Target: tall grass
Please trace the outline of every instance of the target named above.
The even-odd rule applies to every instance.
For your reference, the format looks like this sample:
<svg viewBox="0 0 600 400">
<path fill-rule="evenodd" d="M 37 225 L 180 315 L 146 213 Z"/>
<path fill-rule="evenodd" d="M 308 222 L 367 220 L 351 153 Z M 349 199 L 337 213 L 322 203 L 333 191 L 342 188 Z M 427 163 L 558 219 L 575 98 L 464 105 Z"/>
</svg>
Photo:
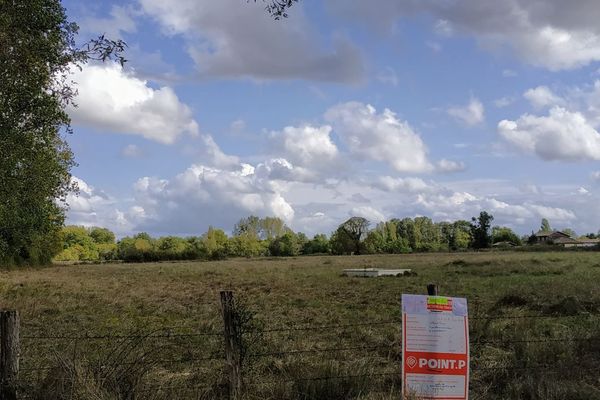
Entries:
<svg viewBox="0 0 600 400">
<path fill-rule="evenodd" d="M 596 252 L 525 253 L 493 252 L 479 253 L 333 257 L 303 257 L 268 260 L 233 260 L 212 262 L 124 265 L 73 266 L 0 272 L 0 301 L 5 308 L 20 309 L 23 323 L 22 335 L 27 337 L 57 334 L 83 335 L 87 333 L 122 335 L 174 327 L 180 332 L 221 331 L 222 325 L 217 295 L 220 289 L 232 289 L 238 299 L 242 296 L 253 325 L 246 333 L 247 354 L 243 370 L 247 399 L 351 399 L 400 399 L 400 324 L 366 325 L 315 330 L 260 332 L 274 328 L 354 324 L 369 321 L 400 320 L 400 294 L 425 292 L 426 283 L 438 283 L 441 294 L 468 298 L 471 316 L 493 316 L 497 319 L 471 318 L 471 398 L 493 400 L 600 399 L 598 372 L 600 368 L 600 263 Z M 227 392 L 221 337 L 150 339 L 128 344 L 118 341 L 61 341 L 23 340 L 23 368 L 52 367 L 36 374 L 23 374 L 24 384 L 36 386 L 31 392 L 40 399 L 128 399 L 132 392 L 143 399 L 221 399 Z M 411 276 L 374 279 L 341 277 L 341 269 L 366 267 L 412 268 Z M 255 354 L 347 347 L 368 347 L 374 350 L 354 350 L 251 357 Z M 215 355 L 217 360 L 193 361 Z M 181 363 L 163 362 L 170 359 L 185 360 Z M 519 318 L 534 315 L 539 318 Z"/>
</svg>

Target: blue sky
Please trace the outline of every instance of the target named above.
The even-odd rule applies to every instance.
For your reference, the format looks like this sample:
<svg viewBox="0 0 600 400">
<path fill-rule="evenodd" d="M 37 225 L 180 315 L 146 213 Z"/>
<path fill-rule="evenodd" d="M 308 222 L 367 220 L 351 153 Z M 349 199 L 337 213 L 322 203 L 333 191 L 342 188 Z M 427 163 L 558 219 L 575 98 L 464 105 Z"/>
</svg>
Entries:
<svg viewBox="0 0 600 400">
<path fill-rule="evenodd" d="M 462 1 L 360 0 L 303 0 L 292 8 L 288 19 L 276 22 L 264 12 L 264 3 L 235 0 L 136 0 L 129 2 L 64 1 L 69 17 L 80 25 L 80 42 L 102 33 L 128 42 L 127 65 L 90 63 L 72 75 L 79 87 L 78 107 L 69 110 L 76 131 L 68 138 L 79 164 L 73 172 L 81 193 L 69 197 L 68 223 L 106 226 L 121 236 L 145 230 L 155 235 L 199 235 L 211 225 L 230 230 L 237 220 L 251 214 L 281 216 L 292 228 L 306 233 L 329 232 L 351 215 L 365 216 L 374 224 L 381 220 L 426 215 L 437 221 L 467 219 L 485 209 L 495 216 L 495 222 L 525 234 L 538 228 L 543 217 L 556 229 L 570 227 L 580 234 L 599 231 L 600 137 L 600 30 L 597 26 L 600 5 L 591 0 L 570 4 L 556 0 Z"/>
</svg>

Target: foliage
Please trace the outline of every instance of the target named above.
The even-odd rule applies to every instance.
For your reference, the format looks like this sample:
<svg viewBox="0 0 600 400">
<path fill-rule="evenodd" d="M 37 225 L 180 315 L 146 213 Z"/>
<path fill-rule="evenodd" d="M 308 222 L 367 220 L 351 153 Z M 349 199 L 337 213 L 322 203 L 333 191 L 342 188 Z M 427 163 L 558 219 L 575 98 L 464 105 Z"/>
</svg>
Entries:
<svg viewBox="0 0 600 400">
<path fill-rule="evenodd" d="M 560 231 L 566 234 L 570 237 L 573 238 L 577 238 L 578 236 L 576 232 L 573 229 L 569 228 L 565 228 Z"/>
<path fill-rule="evenodd" d="M 237 235 L 229 238 L 226 249 L 227 256 L 238 257 L 247 257 L 247 258 L 266 255 L 268 250 L 267 249 L 266 242 L 259 239 L 251 234 L 247 233 L 245 234 Z"/>
<path fill-rule="evenodd" d="M 242 218 L 234 227 L 233 232 L 233 236 L 245 235 L 249 235 L 257 239 L 264 240 L 271 240 L 281 236 L 290 230 L 280 218 L 274 217 L 269 217 L 261 218 L 254 216 L 250 216 L 246 218 Z"/>
<path fill-rule="evenodd" d="M 540 231 L 545 232 L 551 232 L 552 230 L 552 229 L 548 220 L 549 219 L 543 218 L 541 221 Z"/>
<path fill-rule="evenodd" d="M 92 227 L 89 231 L 89 235 L 96 243 L 111 244 L 115 244 L 115 234 L 111 231 L 109 229 L 97 227 Z"/>
<path fill-rule="evenodd" d="M 62 242 L 62 251 L 57 254 L 54 258 L 55 261 L 105 261 L 117 259 L 117 247 L 114 241 L 115 235 L 109 229 L 96 227 L 86 228 L 82 226 L 67 226 L 62 228 L 60 235 Z"/>
<path fill-rule="evenodd" d="M 492 229 L 492 243 L 507 242 L 516 245 L 521 245 L 521 240 L 519 236 L 511 229 L 507 227 L 494 226 Z"/>
<path fill-rule="evenodd" d="M 338 231 L 341 230 L 344 234 L 338 237 L 347 244 L 352 244 L 352 249 L 350 252 L 358 255 L 361 254 L 362 245 L 361 240 L 368 234 L 369 221 L 362 217 L 351 217 L 339 226 Z"/>
<path fill-rule="evenodd" d="M 302 249 L 302 245 L 299 240 L 297 235 L 292 232 L 288 232 L 284 234 L 284 235 L 273 240 L 269 246 L 269 251 L 271 255 L 276 256 L 294 256 L 299 255 Z"/>
<path fill-rule="evenodd" d="M 45 264 L 60 251 L 60 233 L 64 220 L 67 194 L 76 188 L 71 182 L 70 170 L 74 165 L 73 155 L 63 135 L 70 130 L 70 120 L 64 108 L 72 102 L 76 92 L 69 77 L 70 69 L 79 67 L 90 59 L 108 60 L 114 57 L 123 62 L 119 54 L 124 48 L 124 43 L 100 37 L 78 50 L 74 43 L 78 28 L 76 24 L 69 22 L 59 0 L 25 0 L 21 1 L 0 1 L 0 130 L 2 137 L 0 144 L 0 249 L 0 264 Z"/>
<path fill-rule="evenodd" d="M 407 239 L 403 237 L 399 237 L 397 229 L 397 220 L 393 220 L 386 222 L 382 222 L 377 225 L 376 228 L 369 232 L 364 242 L 365 250 L 369 254 L 383 253 L 396 254 L 412 252 Z"/>
<path fill-rule="evenodd" d="M 340 227 L 331 235 L 330 240 L 330 246 L 332 254 L 339 255 L 348 255 L 352 254 L 356 249 L 356 243 L 347 233 L 347 232 Z M 358 243 L 360 244 L 360 240 Z"/>
<path fill-rule="evenodd" d="M 492 244 L 490 230 L 491 223 L 494 219 L 492 215 L 488 214 L 486 211 L 482 211 L 478 218 L 473 217 L 471 225 L 472 243 L 472 247 L 475 249 L 489 248 Z"/>
<path fill-rule="evenodd" d="M 53 260 L 60 261 L 98 261 L 121 260 L 131 262 L 143 262 L 167 260 L 219 260 L 231 257 L 292 256 L 318 254 L 348 255 L 353 254 L 401 254 L 421 252 L 464 251 L 471 249 L 487 248 L 496 243 L 507 242 L 520 247 L 523 243 L 536 244 L 535 234 L 521 238 L 508 227 L 495 226 L 490 230 L 492 216 L 484 211 L 470 223 L 466 220 L 433 222 L 429 217 L 395 219 L 378 223 L 372 230 L 368 230 L 368 222 L 363 218 L 353 217 L 341 224 L 329 239 L 325 234 L 317 234 L 310 240 L 301 232 L 296 233 L 286 226 L 281 219 L 273 217 L 260 218 L 252 216 L 240 220 L 233 228 L 234 235 L 230 237 L 222 230 L 211 227 L 201 236 L 183 237 L 169 236 L 154 238 L 144 232 L 114 242 L 115 234 L 105 228 L 93 227 L 68 226 L 61 230 L 62 250 Z"/>
<path fill-rule="evenodd" d="M 460 220 L 456 221 L 452 224 L 452 229 L 450 238 L 449 243 L 449 248 L 452 250 L 464 250 L 470 247 L 473 239 L 471 229 L 471 225 L 468 221 Z"/>
<path fill-rule="evenodd" d="M 213 260 L 225 258 L 227 254 L 226 252 L 226 248 L 228 240 L 227 236 L 223 230 L 216 229 L 211 226 L 208 230 L 202 237 L 202 241 L 206 249 L 206 253 L 209 259 L 213 259 Z"/>
<path fill-rule="evenodd" d="M 267 0 L 267 4 L 265 10 L 276 20 L 283 18 L 288 18 L 287 10 L 292 7 L 295 3 L 300 0 Z"/>
<path fill-rule="evenodd" d="M 305 243 L 302 250 L 302 254 L 327 254 L 331 252 L 330 242 L 325 234 L 316 234 L 313 238 Z"/>
</svg>

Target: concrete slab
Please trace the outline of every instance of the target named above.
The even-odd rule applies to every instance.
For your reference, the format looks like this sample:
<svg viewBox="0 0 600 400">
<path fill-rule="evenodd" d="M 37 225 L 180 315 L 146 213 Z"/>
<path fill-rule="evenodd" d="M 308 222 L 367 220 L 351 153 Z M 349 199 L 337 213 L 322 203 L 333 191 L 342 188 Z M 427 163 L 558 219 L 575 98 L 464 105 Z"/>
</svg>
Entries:
<svg viewBox="0 0 600 400">
<path fill-rule="evenodd" d="M 347 269 L 343 270 L 344 275 L 352 277 L 370 277 L 393 276 L 402 276 L 411 273 L 412 269 L 386 269 L 366 268 L 361 269 Z"/>
</svg>

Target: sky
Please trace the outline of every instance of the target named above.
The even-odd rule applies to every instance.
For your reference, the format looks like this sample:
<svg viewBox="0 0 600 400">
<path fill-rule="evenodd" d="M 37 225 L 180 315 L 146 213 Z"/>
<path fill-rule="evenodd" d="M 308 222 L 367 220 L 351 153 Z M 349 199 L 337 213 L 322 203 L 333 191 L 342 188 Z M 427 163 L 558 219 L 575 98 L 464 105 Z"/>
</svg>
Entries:
<svg viewBox="0 0 600 400">
<path fill-rule="evenodd" d="M 251 215 L 280 217 L 293 229 L 308 234 L 329 233 L 350 216 L 363 216 L 373 224 L 393 218 L 427 216 L 436 221 L 469 220 L 484 209 L 494 216 L 494 225 L 508 226 L 523 235 L 538 230 L 543 217 L 556 229 L 572 228 L 580 235 L 600 230 L 600 28 L 600 3 L 596 0 L 563 1 L 559 0 L 302 0 L 290 9 L 289 18 L 276 21 L 264 11 L 265 2 L 240 0 L 139 0 L 104 2 L 64 0 L 69 18 L 80 25 L 79 43 L 102 34 L 128 43 L 124 68 L 113 62 L 90 63 L 71 73 L 78 90 L 77 107 L 68 108 L 75 132 L 67 137 L 79 165 L 71 171 L 80 193 L 68 196 L 67 224 L 108 227 L 121 237 L 143 231 L 156 235 L 200 235 L 213 225 L 229 232 L 240 218 Z"/>
</svg>

